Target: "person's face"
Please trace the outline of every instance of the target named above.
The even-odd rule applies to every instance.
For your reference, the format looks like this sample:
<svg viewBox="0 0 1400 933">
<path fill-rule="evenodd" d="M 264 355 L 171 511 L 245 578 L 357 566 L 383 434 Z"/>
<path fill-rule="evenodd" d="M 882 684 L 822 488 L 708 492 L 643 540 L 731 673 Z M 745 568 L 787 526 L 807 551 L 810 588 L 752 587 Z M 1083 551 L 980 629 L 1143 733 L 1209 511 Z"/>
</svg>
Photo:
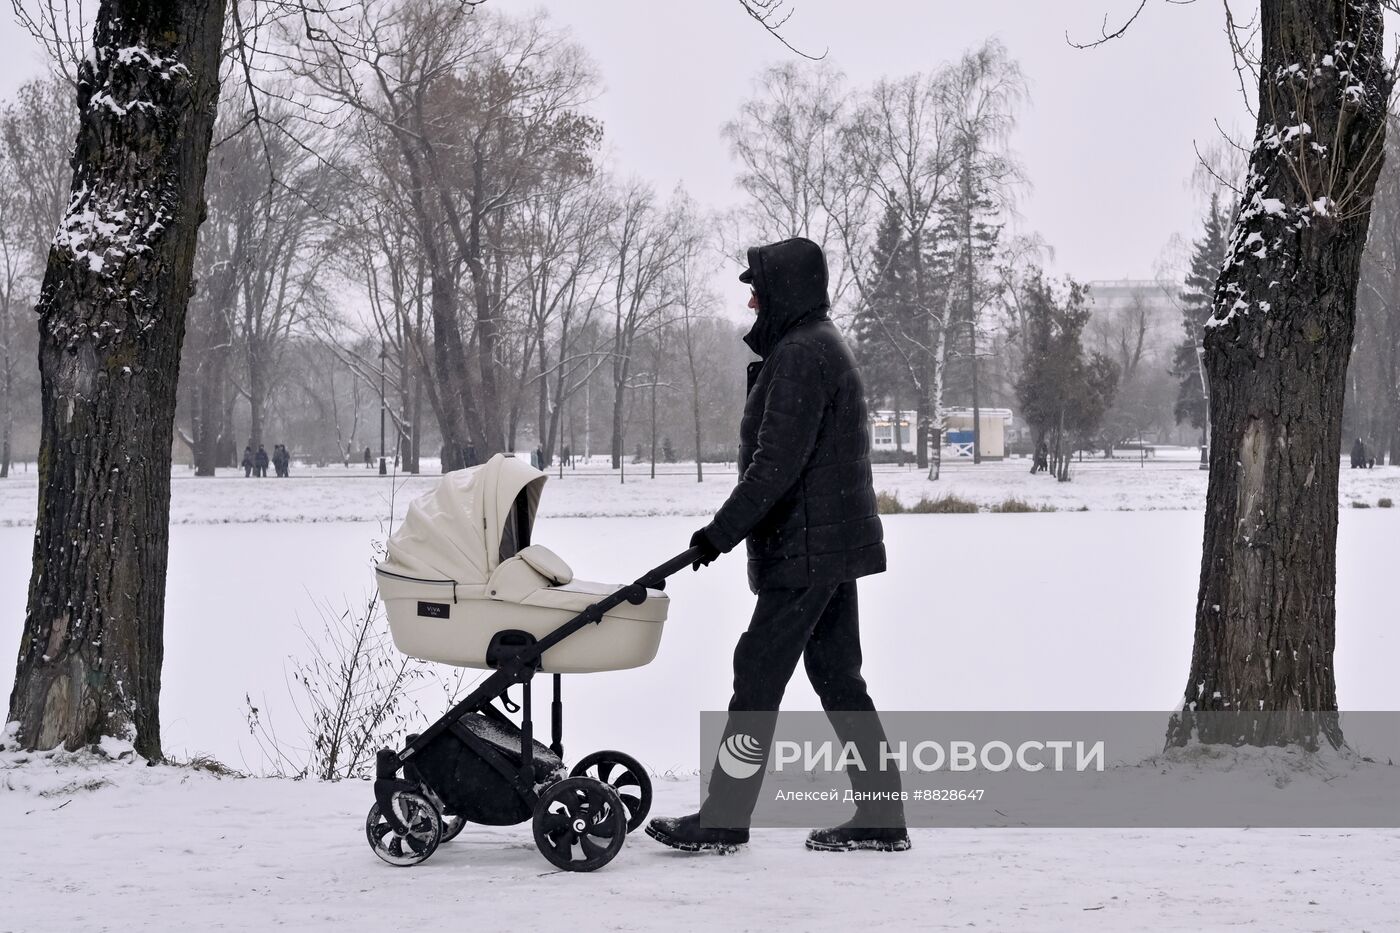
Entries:
<svg viewBox="0 0 1400 933">
<path fill-rule="evenodd" d="M 750 292 L 750 296 L 747 307 L 756 313 L 758 312 L 759 308 L 758 298 L 755 290 L 751 288 Z"/>
</svg>

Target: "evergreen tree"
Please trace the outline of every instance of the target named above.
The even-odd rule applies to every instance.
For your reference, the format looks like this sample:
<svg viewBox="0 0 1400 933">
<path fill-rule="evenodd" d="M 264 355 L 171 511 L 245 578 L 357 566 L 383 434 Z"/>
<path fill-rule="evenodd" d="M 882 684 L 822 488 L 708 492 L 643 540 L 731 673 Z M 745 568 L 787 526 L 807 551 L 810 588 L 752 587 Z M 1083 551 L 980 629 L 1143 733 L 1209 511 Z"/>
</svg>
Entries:
<svg viewBox="0 0 1400 933">
<path fill-rule="evenodd" d="M 1069 456 L 1077 448 L 1092 446 L 1116 391 L 1119 377 L 1118 364 L 1100 353 L 1085 354 L 1081 336 L 1090 316 L 1084 287 L 1069 279 L 1065 296 L 1060 299 L 1038 273 L 1028 277 L 1022 302 L 1026 311 L 1027 353 L 1016 389 L 1019 405 L 1033 432 L 1035 444 L 1048 440 L 1057 478 L 1067 481 Z"/>
<path fill-rule="evenodd" d="M 1205 323 L 1212 313 L 1215 286 L 1228 246 L 1228 220 L 1220 206 L 1218 195 L 1213 194 L 1206 214 L 1204 231 L 1194 245 L 1190 266 L 1181 295 L 1184 337 L 1175 350 L 1171 372 L 1179 381 L 1175 415 L 1178 423 L 1189 421 L 1194 428 L 1203 429 L 1206 423 L 1207 407 L 1200 361 L 1198 351 L 1202 344 Z"/>
<path fill-rule="evenodd" d="M 889 210 L 883 218 L 872 255 L 873 283 L 867 298 L 856 314 L 853 324 L 856 354 L 872 408 L 889 408 L 906 411 L 917 407 L 920 394 L 914 376 L 921 368 L 925 342 L 913 286 L 912 252 L 903 236 L 901 223 L 897 211 Z"/>
</svg>

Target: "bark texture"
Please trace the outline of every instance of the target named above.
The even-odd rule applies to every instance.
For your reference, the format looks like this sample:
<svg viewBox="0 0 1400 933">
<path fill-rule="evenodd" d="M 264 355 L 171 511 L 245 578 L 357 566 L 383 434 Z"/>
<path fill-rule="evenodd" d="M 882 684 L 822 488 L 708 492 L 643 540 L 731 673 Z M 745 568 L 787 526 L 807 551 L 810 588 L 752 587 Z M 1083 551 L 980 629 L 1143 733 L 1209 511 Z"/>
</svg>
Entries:
<svg viewBox="0 0 1400 933">
<path fill-rule="evenodd" d="M 171 447 L 178 368 L 218 85 L 218 66 L 224 10 L 222 0 L 104 0 L 96 16 L 92 58 L 81 68 L 78 95 L 80 117 L 70 202 L 51 248 L 39 305 L 42 422 L 39 507 L 27 611 L 9 713 L 27 747 L 82 746 L 109 734 L 131 738 L 142 756 L 160 758 L 159 699 L 167 554 Z"/>
<path fill-rule="evenodd" d="M 1391 80 L 1382 55 L 1382 15 L 1379 0 L 1264 0 L 1261 5 L 1262 56 L 1258 129 L 1230 248 L 1219 278 L 1204 343 L 1209 386 L 1210 472 L 1193 657 L 1181 710 L 1168 732 L 1169 745 L 1197 741 L 1315 746 L 1321 737 L 1340 743 L 1333 655 L 1336 634 L 1335 568 L 1341 416 L 1355 315 L 1359 262 L 1367 233 L 1373 191 L 1383 156 L 1386 106 Z M 1198 711 L 1235 714 L 1199 718 Z"/>
</svg>

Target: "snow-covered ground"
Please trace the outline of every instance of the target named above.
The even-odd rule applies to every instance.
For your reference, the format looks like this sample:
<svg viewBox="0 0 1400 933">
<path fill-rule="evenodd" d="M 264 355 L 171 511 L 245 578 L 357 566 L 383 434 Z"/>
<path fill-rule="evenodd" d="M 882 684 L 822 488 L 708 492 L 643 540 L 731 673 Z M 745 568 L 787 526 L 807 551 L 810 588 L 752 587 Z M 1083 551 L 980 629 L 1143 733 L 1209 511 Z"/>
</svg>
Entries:
<svg viewBox="0 0 1400 933">
<path fill-rule="evenodd" d="M 902 854 L 807 852 L 799 830 L 757 830 L 748 849 L 730 857 L 673 853 L 637 833 L 608 867 L 589 876 L 554 872 L 536 851 L 528 826 L 470 827 L 419 867 L 398 870 L 378 862 L 363 840 L 368 784 L 220 778 L 183 769 L 111 763 L 82 768 L 16 760 L 0 753 L 0 827 L 8 842 L 0 931 L 294 930 L 347 931 L 398 929 L 565 930 L 909 930 L 1076 931 L 1380 931 L 1397 929 L 1400 889 L 1394 882 L 1400 842 L 1397 831 L 1167 830 L 914 830 L 914 849 Z M 654 813 L 676 814 L 694 807 L 697 780 L 657 780 Z"/>
<path fill-rule="evenodd" d="M 367 784 L 221 779 L 177 769 L 104 765 L 109 786 L 84 791 L 85 770 L 32 762 L 0 772 L 0 828 L 10 839 L 0 929 L 165 929 L 197 919 L 201 929 L 381 929 L 388 925 L 470 923 L 488 928 L 850 928 L 875 911 L 894 927 L 1055 930 L 1396 929 L 1400 901 L 1392 880 L 1400 851 L 1397 831 L 1103 831 L 933 830 L 919 832 L 908 856 L 822 856 L 802 850 L 800 832 L 764 830 L 741 857 L 696 861 L 635 838 L 604 873 L 578 877 L 549 874 L 525 827 L 472 830 L 411 872 L 382 866 L 363 843 Z M 1168 709 L 1178 700 L 1189 661 L 1205 480 L 1192 463 L 1085 464 L 1070 485 L 1030 476 L 1015 461 L 978 470 L 958 464 L 938 488 L 992 504 L 1010 496 L 1082 496 L 1087 513 L 1061 498 L 1057 514 L 887 516 L 890 572 L 861 583 L 865 671 L 878 704 L 887 709 Z M 264 767 L 243 723 L 246 693 L 294 735 L 287 657 L 305 651 L 301 627 L 319 629 L 319 605 L 356 603 L 370 592 L 372 550 L 388 516 L 388 482 L 330 470 L 288 481 L 177 478 L 167 611 L 163 725 L 166 753 L 183 758 L 205 752 L 246 771 Z M 565 678 L 566 751 L 570 760 L 599 747 L 628 750 L 659 774 L 657 813 L 688 812 L 698 803 L 698 710 L 724 708 L 731 650 L 752 606 L 740 555 L 730 555 L 702 573 L 673 578 L 671 618 L 657 660 L 640 670 Z M 627 580 L 681 549 L 700 520 L 727 492 L 733 476 L 647 478 L 637 469 L 624 487 L 602 475 L 569 477 L 549 485 L 535 535 L 589 580 Z M 1392 546 L 1400 529 L 1400 510 L 1345 508 L 1340 525 L 1337 668 L 1342 707 L 1400 710 L 1400 635 L 1393 626 Z M 23 474 L 0 485 L 0 605 L 0 647 L 18 644 L 32 542 L 33 481 Z M 1343 472 L 1343 502 L 1400 493 L 1400 468 Z M 925 486 L 917 474 L 889 470 L 879 482 L 911 502 Z M 787 708 L 818 708 L 799 672 L 788 693 Z M 425 477 L 400 482 L 397 511 L 433 480 Z M 441 710 L 430 689 L 420 696 L 426 716 Z M 13 668 L 1 664 L 0 695 L 8 695 Z"/>
<path fill-rule="evenodd" d="M 876 489 L 895 494 L 908 506 L 922 498 L 955 495 L 989 508 L 1012 498 L 1061 510 L 1121 511 L 1203 509 L 1207 476 L 1199 469 L 1196 449 L 1167 449 L 1145 463 L 1128 456 L 1115 460 L 1090 459 L 1073 465 L 1073 481 L 1061 484 L 1044 474 L 1030 476 L 1028 460 L 1014 459 L 975 466 L 965 460 L 945 460 L 942 480 L 931 484 L 917 468 L 888 464 L 875 466 Z M 425 460 L 422 476 L 383 477 L 361 466 L 317 468 L 296 464 L 291 479 L 249 479 L 230 469 L 213 478 L 196 478 L 188 468 L 176 467 L 172 487 L 172 523 L 178 524 L 268 523 L 387 520 L 392 506 L 400 516 L 408 500 L 428 490 L 437 478 L 437 463 Z M 623 475 L 609 469 L 603 457 L 593 457 L 593 464 L 553 471 L 542 514 L 558 517 L 611 516 L 706 515 L 718 508 L 735 480 L 734 464 L 706 464 L 704 483 L 697 483 L 694 464 L 657 464 L 658 477 L 650 478 L 648 464 L 628 464 Z M 1357 502 L 1374 507 L 1384 497 L 1400 503 L 1400 466 L 1384 466 L 1369 470 L 1341 470 L 1340 500 L 1345 508 Z M 37 499 L 37 476 L 31 463 L 0 484 L 0 526 L 33 525 Z"/>
</svg>

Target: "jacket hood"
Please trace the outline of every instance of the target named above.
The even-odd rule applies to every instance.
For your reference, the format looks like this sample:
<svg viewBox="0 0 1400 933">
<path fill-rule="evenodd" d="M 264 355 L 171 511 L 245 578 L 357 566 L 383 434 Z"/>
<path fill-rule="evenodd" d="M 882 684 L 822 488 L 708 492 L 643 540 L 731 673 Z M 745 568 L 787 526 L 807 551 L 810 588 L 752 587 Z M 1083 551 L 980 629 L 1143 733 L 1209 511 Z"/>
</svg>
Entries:
<svg viewBox="0 0 1400 933">
<path fill-rule="evenodd" d="M 742 339 L 760 357 L 766 358 L 780 339 L 791 329 L 804 321 L 825 317 L 829 306 L 827 265 L 821 247 L 806 238 L 797 237 L 771 244 L 747 249 L 748 269 L 741 279 L 750 282 L 757 296 L 759 307 L 754 325 Z"/>
</svg>

